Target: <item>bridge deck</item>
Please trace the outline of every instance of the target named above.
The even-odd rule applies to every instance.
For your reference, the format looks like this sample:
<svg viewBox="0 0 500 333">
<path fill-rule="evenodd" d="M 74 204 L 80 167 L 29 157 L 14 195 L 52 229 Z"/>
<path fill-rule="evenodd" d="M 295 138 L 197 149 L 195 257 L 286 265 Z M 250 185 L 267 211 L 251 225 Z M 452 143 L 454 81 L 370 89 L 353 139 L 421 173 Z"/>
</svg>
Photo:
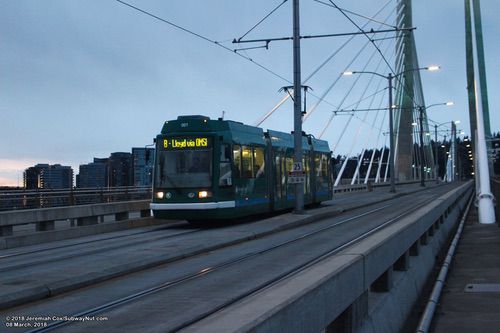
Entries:
<svg viewBox="0 0 500 333">
<path fill-rule="evenodd" d="M 500 328 L 500 318 L 499 314 L 500 304 L 500 229 L 497 224 L 489 225 L 479 225 L 476 209 L 471 209 L 463 234 L 458 246 L 456 255 L 438 308 L 433 322 L 433 332 L 498 332 Z"/>
</svg>

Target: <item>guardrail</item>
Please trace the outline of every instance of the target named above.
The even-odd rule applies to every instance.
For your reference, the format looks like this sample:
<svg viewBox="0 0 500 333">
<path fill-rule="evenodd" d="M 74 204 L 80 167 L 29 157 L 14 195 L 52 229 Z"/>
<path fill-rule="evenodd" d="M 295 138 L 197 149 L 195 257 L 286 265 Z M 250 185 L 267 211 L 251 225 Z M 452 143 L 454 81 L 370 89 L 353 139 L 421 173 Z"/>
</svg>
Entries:
<svg viewBox="0 0 500 333">
<path fill-rule="evenodd" d="M 124 187 L 102 188 L 80 188 L 49 190 L 18 190 L 0 191 L 0 211 L 46 208 L 91 204 L 150 199 L 152 196 L 152 189 L 149 187 Z M 375 187 L 382 187 L 389 186 L 389 183 L 378 183 L 368 182 L 368 184 L 342 185 L 333 188 L 333 193 L 338 193 L 371 190 Z M 419 181 L 410 181 L 396 184 L 400 185 L 416 183 Z"/>
<path fill-rule="evenodd" d="M 391 186 L 389 182 L 378 183 L 374 183 L 370 181 L 369 180 L 367 184 L 358 184 L 352 185 L 348 184 L 340 185 L 333 187 L 333 193 L 353 192 L 358 191 L 371 191 L 373 188 L 378 187 L 386 187 Z M 421 182 L 417 180 L 415 181 L 398 182 L 394 185 L 400 186 L 403 185 L 416 184 Z M 434 180 L 428 179 L 430 180 L 426 180 L 426 182 L 430 182 L 434 183 L 436 181 Z"/>
<path fill-rule="evenodd" d="M 122 221 L 128 219 L 130 212 L 139 211 L 141 217 L 150 217 L 150 212 L 149 205 L 151 200 L 137 200 L 133 201 L 98 204 L 82 205 L 61 207 L 8 211 L 0 212 L 0 236 L 9 236 L 13 234 L 13 227 L 16 226 L 36 223 L 36 231 L 43 231 L 54 230 L 55 221 L 72 219 L 76 220 L 76 226 L 85 226 L 99 223 L 103 221 L 104 216 L 115 214 L 115 221 Z"/>
<path fill-rule="evenodd" d="M 148 199 L 152 197 L 152 192 L 151 187 L 114 187 L 110 188 L 84 188 L 49 190 L 13 190 L 0 192 L 0 211 L 43 208 L 91 204 Z"/>
</svg>

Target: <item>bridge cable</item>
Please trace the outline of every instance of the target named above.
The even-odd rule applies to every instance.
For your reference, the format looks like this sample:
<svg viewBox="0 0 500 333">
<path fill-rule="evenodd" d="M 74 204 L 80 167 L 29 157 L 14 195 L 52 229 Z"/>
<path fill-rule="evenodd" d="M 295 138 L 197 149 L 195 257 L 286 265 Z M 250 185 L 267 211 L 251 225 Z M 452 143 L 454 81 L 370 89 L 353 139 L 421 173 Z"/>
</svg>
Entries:
<svg viewBox="0 0 500 333">
<path fill-rule="evenodd" d="M 360 131 L 362 124 L 361 122 L 358 128 L 356 136 L 355 134 L 355 139 L 352 144 L 350 150 L 347 154 L 343 164 L 339 173 L 335 181 L 334 186 L 337 186 L 342 176 L 350 156 L 359 136 Z M 370 85 L 372 80 L 376 76 L 372 74 L 363 94 L 363 96 Z M 384 78 L 379 77 L 379 82 L 377 88 L 378 89 Z M 380 66 L 382 62 L 381 58 L 375 70 L 376 72 Z M 340 142 L 343 136 L 343 133 L 339 138 L 339 139 L 335 147 L 336 148 Z M 373 105 L 374 97 L 369 105 L 369 109 Z M 345 126 L 343 132 L 344 134 L 346 128 L 349 124 L 350 120 Z M 356 170 L 359 171 L 359 162 Z M 367 113 L 363 119 L 363 123 L 366 118 Z M 375 120 L 372 125 L 372 129 L 375 124 Z M 386 47 L 388 48 L 392 42 Z M 364 155 L 364 148 L 362 153 Z M 355 178 L 356 174 L 352 177 Z M 380 104 L 382 104 L 382 98 Z M 369 63 L 364 66 L 366 67 Z M 378 116 L 378 111 L 377 114 Z"/>
<path fill-rule="evenodd" d="M 342 77 L 342 73 L 340 73 L 336 80 L 327 88 L 321 97 L 321 98 L 317 103 L 312 106 L 306 114 L 303 121 L 305 122 L 311 115 L 316 109 L 319 105 L 330 92 L 337 83 Z M 350 63 L 346 66 L 342 72 L 344 72 L 350 68 L 350 67 L 354 62 L 359 57 L 361 53 L 370 43 L 370 41 L 367 41 L 362 48 L 353 58 Z M 389 13 L 389 14 L 386 19 L 387 22 L 392 15 L 394 11 L 394 10 Z M 387 33 L 384 35 L 386 36 L 389 34 Z"/>
<path fill-rule="evenodd" d="M 388 27 L 390 27 L 397 30 L 397 26 L 391 25 L 381 21 L 375 20 L 373 17 L 371 18 L 367 16 L 349 10 L 345 8 L 342 8 L 342 10 L 353 15 L 363 18 L 376 23 L 379 23 Z M 333 5 L 319 0 L 313 0 L 313 1 L 330 7 L 335 8 Z M 381 6 L 381 10 L 383 10 L 388 4 L 392 2 L 392 0 L 388 0 L 385 4 Z"/>
<path fill-rule="evenodd" d="M 338 111 L 349 95 L 354 87 L 361 78 L 361 76 L 357 76 L 351 87 L 347 93 L 342 100 L 337 110 Z M 354 108 L 357 108 L 362 100 L 365 93 L 372 80 L 375 75 L 371 75 L 367 85 L 361 99 L 356 102 L 356 107 Z M 349 125 L 351 118 L 345 126 L 339 139 L 336 145 L 334 146 L 333 151 L 334 151 L 340 142 L 345 132 L 347 126 Z M 374 50 L 368 61 L 365 65 L 363 69 L 363 71 L 368 67 L 369 63 L 372 59 L 376 52 Z M 333 119 L 332 117 L 331 117 L 322 131 L 320 137 L 322 136 Z M 379 60 L 379 62 L 376 67 L 375 72 L 380 67 L 382 60 Z M 379 84 L 378 84 L 376 89 L 377 91 L 380 86 L 381 82 L 383 78 L 380 78 Z M 391 43 L 387 44 L 387 49 L 393 44 Z"/>
<path fill-rule="evenodd" d="M 343 49 L 355 38 L 355 36 L 351 36 L 337 49 L 328 57 L 310 74 L 306 78 L 302 83 L 305 84 L 315 75 L 328 63 Z M 273 108 L 257 121 L 254 124 L 255 126 L 259 126 L 273 114 L 290 96 L 285 96 L 281 101 L 276 104 Z M 382 11 L 391 1 L 390 0 L 383 6 L 374 14 L 373 18 L 378 16 Z M 395 8 L 387 17 L 386 21 L 388 21 L 390 17 L 395 10 Z M 363 25 L 363 27 L 368 26 L 368 22 Z M 322 100 L 325 98 L 320 98 L 318 99 Z M 331 103 L 326 102 L 330 105 Z M 315 97 L 317 96 L 312 95 Z"/>
</svg>

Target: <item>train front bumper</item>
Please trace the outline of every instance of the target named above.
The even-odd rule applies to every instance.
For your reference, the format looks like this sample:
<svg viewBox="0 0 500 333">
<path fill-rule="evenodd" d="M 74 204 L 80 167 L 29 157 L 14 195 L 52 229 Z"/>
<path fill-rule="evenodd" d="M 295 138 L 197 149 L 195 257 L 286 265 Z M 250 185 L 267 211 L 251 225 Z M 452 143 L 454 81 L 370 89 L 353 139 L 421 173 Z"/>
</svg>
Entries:
<svg viewBox="0 0 500 333">
<path fill-rule="evenodd" d="M 223 201 L 219 202 L 209 202 L 187 203 L 150 203 L 150 209 L 154 211 L 157 210 L 198 210 L 217 209 L 230 208 L 234 208 L 236 205 L 235 201 Z"/>
</svg>

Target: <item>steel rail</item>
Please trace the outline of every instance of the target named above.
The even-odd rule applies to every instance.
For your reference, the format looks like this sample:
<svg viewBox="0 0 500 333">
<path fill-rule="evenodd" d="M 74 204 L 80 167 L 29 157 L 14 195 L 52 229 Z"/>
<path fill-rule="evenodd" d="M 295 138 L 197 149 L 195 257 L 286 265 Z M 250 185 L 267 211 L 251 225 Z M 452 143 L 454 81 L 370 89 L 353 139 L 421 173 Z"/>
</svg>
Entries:
<svg viewBox="0 0 500 333">
<path fill-rule="evenodd" d="M 368 237 L 378 231 L 396 222 L 403 217 L 410 214 L 424 206 L 435 199 L 435 196 L 418 205 L 414 206 L 395 217 L 390 219 L 382 224 L 364 233 L 359 236 L 344 243 L 326 252 L 287 272 L 282 273 L 261 286 L 258 286 L 232 300 L 225 302 L 212 310 L 177 326 L 175 328 L 168 331 L 169 333 L 178 331 L 204 319 L 211 315 L 224 309 L 246 298 L 268 289 L 285 280 L 332 256 Z"/>
<path fill-rule="evenodd" d="M 199 271 L 158 285 L 86 310 L 67 316 L 69 317 L 80 317 L 98 314 L 116 307 L 127 304 L 140 298 L 150 295 L 203 276 L 244 261 L 264 254 L 301 240 L 318 234 L 341 225 L 390 207 L 392 204 L 387 204 L 363 213 L 293 238 L 274 245 L 265 249 L 249 253 L 232 259 L 213 266 L 202 269 Z M 355 238 L 343 243 L 333 249 L 319 255 L 296 268 L 279 275 L 262 285 L 256 287 L 234 299 L 218 306 L 211 310 L 191 319 L 181 324 L 170 330 L 172 332 L 179 330 L 205 318 L 210 315 L 227 307 L 242 299 L 265 289 L 284 279 L 289 277 L 324 259 L 369 236 L 383 228 L 395 222 L 401 218 L 428 204 L 441 194 L 437 194 L 426 199 L 421 203 L 413 206 L 397 216 L 386 221 L 382 224 Z M 55 321 L 45 327 L 27 331 L 31 333 L 37 332 L 47 332 L 60 327 L 72 323 L 68 321 Z"/>
<path fill-rule="evenodd" d="M 78 242 L 77 243 L 58 246 L 39 249 L 38 250 L 22 251 L 4 255 L 0 255 L 0 260 L 9 258 L 19 256 L 37 253 L 66 248 L 75 246 L 88 244 L 107 240 L 111 240 L 121 238 L 131 237 L 133 236 L 157 231 L 157 229 L 154 230 L 142 231 L 131 234 L 114 236 L 103 238 L 88 241 Z M 175 226 L 169 226 L 166 228 L 160 228 L 163 229 L 173 229 Z"/>
<path fill-rule="evenodd" d="M 74 254 L 63 255 L 59 257 L 43 259 L 25 263 L 12 265 L 8 266 L 0 267 L 0 272 L 6 272 L 44 264 L 49 263 L 56 262 L 92 254 L 123 248 L 138 244 L 144 243 L 145 239 L 139 239 L 125 244 L 121 244 L 104 247 L 84 252 L 85 251 Z M 73 244 L 61 246 L 39 251 L 29 251 L 22 253 L 18 253 L 4 256 L 0 256 L 0 259 L 28 254 L 38 253 L 46 251 L 70 247 L 78 245 L 85 245 L 91 243 L 98 242 L 102 240 L 112 240 L 153 232 L 156 230 L 151 231 L 146 231 L 137 233 L 130 235 L 119 236 L 79 243 L 74 245 Z M 202 231 L 201 229 L 179 232 L 179 233 L 155 237 L 147 240 L 148 243 L 154 242 L 177 237 Z"/>
</svg>

